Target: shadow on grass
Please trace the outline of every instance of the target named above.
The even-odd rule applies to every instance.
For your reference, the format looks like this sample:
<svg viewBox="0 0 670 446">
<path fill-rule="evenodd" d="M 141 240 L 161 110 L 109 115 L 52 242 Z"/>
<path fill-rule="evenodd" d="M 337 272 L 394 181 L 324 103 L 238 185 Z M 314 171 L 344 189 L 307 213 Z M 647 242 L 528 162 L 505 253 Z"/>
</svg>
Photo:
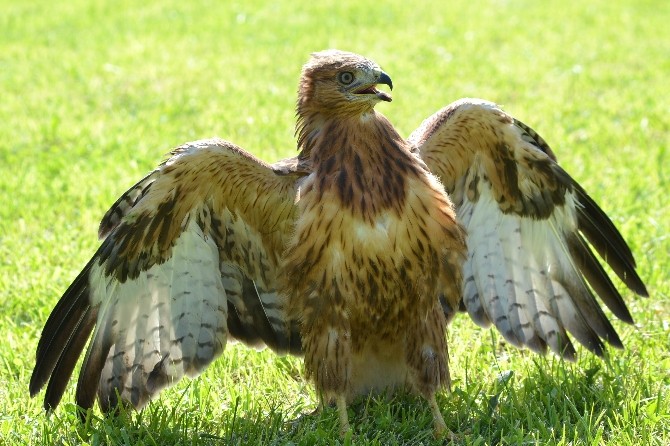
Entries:
<svg viewBox="0 0 670 446">
<path fill-rule="evenodd" d="M 349 416 L 353 431 L 351 438 L 340 439 L 337 412 L 331 407 L 316 415 L 303 405 L 288 406 L 275 401 L 247 401 L 238 397 L 229 409 L 217 408 L 211 398 L 200 400 L 184 398 L 175 401 L 152 404 L 141 412 L 121 409 L 115 417 L 103 417 L 90 413 L 86 423 L 80 423 L 74 405 L 66 405 L 59 418 L 54 415 L 43 431 L 42 444 L 141 445 L 228 445 L 267 444 L 276 445 L 347 444 L 394 445 L 439 444 L 433 437 L 431 413 L 424 399 L 402 392 L 391 395 L 362 398 L 349 407 Z M 629 387 L 629 380 L 640 379 L 630 370 L 623 370 L 631 361 L 617 361 L 586 359 L 581 366 L 558 360 L 535 357 L 522 369 L 501 372 L 494 381 L 478 381 L 479 377 L 490 377 L 490 372 L 479 371 L 473 374 L 474 379 L 457 382 L 451 395 L 443 392 L 437 397 L 449 428 L 461 439 L 461 444 L 527 444 L 575 441 L 580 444 L 599 444 L 608 439 L 614 429 L 620 429 L 643 408 L 632 406 L 633 402 L 655 397 L 653 386 L 648 388 L 649 395 L 640 394 L 640 388 Z"/>
</svg>

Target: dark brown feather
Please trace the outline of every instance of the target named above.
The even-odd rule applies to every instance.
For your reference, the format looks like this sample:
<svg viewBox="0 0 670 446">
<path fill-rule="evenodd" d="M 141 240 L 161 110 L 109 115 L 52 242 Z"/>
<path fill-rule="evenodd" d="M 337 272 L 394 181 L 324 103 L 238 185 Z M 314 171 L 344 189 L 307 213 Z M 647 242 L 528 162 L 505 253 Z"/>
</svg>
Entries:
<svg viewBox="0 0 670 446">
<path fill-rule="evenodd" d="M 568 240 L 568 245 L 572 256 L 581 272 L 587 280 L 590 285 L 607 306 L 618 318 L 627 323 L 632 324 L 633 319 L 622 297 L 597 259 L 583 238 L 579 235 Z"/>
<path fill-rule="evenodd" d="M 89 306 L 72 330 L 72 336 L 68 339 L 62 352 L 53 370 L 45 393 L 44 404 L 45 409 L 49 410 L 57 407 L 64 393 L 78 359 L 80 356 L 91 332 L 94 328 L 97 316 L 97 309 Z"/>
<path fill-rule="evenodd" d="M 238 310 L 232 302 L 228 300 L 228 330 L 233 337 L 252 347 L 261 348 L 266 345 L 279 354 L 289 353 L 295 355 L 302 355 L 301 341 L 297 323 L 285 332 L 276 331 L 276 327 L 284 325 L 288 321 L 271 319 L 268 315 L 254 284 L 252 280 L 247 279 L 243 280 L 243 290 L 245 306 L 245 318 L 252 317 L 251 323 L 244 322 L 244 318 L 240 317 Z"/>
<path fill-rule="evenodd" d="M 578 209 L 578 224 L 581 231 L 603 259 L 609 264 L 617 275 L 626 285 L 630 289 L 640 296 L 648 296 L 648 292 L 644 283 L 636 271 L 636 263 L 630 248 L 610 219 L 580 185 L 575 182 L 574 189 L 581 205 Z"/>
<path fill-rule="evenodd" d="M 90 307 L 89 298 L 88 276 L 92 259 L 68 288 L 55 307 L 46 322 L 36 352 L 36 362 L 30 381 L 29 388 L 31 396 L 35 396 L 49 380 L 49 390 L 45 399 L 45 408 L 55 408 L 59 402 L 77 359 L 89 337 L 92 327 L 91 321 L 95 319 L 97 310 Z M 70 364 L 63 363 L 69 358 L 75 360 Z"/>
<path fill-rule="evenodd" d="M 92 407 L 98 394 L 100 382 L 100 377 L 108 354 L 113 344 L 113 338 L 106 329 L 105 332 L 101 333 L 89 343 L 86 353 L 79 375 L 76 391 L 76 403 L 80 408 L 87 409 Z M 109 398 L 100 398 L 99 404 L 102 411 L 106 413 L 116 406 L 116 404 L 110 404 Z M 116 403 L 116 395 L 111 396 Z M 110 329 L 109 322 L 105 326 Z"/>
</svg>

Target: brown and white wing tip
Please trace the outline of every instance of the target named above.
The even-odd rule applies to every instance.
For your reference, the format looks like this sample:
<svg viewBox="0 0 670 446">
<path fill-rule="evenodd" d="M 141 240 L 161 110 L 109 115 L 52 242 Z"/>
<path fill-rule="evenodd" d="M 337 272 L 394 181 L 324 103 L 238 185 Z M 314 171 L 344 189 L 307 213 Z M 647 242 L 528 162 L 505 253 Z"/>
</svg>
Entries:
<svg viewBox="0 0 670 446">
<path fill-rule="evenodd" d="M 619 319 L 632 324 L 632 318 L 620 293 L 590 248 L 590 244 L 631 291 L 646 297 L 647 290 L 637 271 L 631 250 L 611 220 L 577 183 L 557 164 L 555 155 L 548 145 L 534 130 L 502 111 L 497 105 L 483 100 L 463 99 L 446 107 L 427 119 L 410 137 L 410 141 L 431 170 L 441 179 L 457 206 L 459 218 L 468 233 L 468 259 L 464 265 L 464 305 L 474 321 L 483 326 L 493 323 L 510 343 L 540 352 L 550 350 L 572 359 L 575 352 L 567 333 L 598 355 L 603 355 L 604 341 L 616 347 L 622 347 L 621 340 L 594 297 L 594 292 Z"/>
<path fill-rule="evenodd" d="M 286 232 L 292 225 L 296 176 L 276 174 L 271 167 L 230 143 L 217 139 L 192 142 L 176 149 L 168 160 L 126 192 L 108 211 L 101 225 L 102 244 L 94 256 L 60 299 L 44 327 L 36 355 L 36 364 L 30 383 L 30 393 L 35 396 L 46 383 L 45 408 L 52 409 L 58 405 L 84 346 L 93 332 L 79 376 L 76 395 L 77 404 L 84 409 L 91 408 L 97 396 L 103 411 L 113 411 L 121 401 L 140 409 L 162 389 L 176 383 L 184 376 L 196 376 L 221 353 L 230 337 L 257 347 L 269 346 L 281 353 L 300 353 L 300 339 L 296 329 L 284 319 L 283 301 L 276 291 L 274 264 Z"/>
<path fill-rule="evenodd" d="M 99 226 L 98 235 L 99 239 L 104 239 L 124 218 L 147 192 L 151 184 L 156 180 L 160 173 L 160 169 L 156 169 L 143 178 L 132 187 L 119 197 L 116 201 L 105 214 L 102 219 Z"/>
</svg>

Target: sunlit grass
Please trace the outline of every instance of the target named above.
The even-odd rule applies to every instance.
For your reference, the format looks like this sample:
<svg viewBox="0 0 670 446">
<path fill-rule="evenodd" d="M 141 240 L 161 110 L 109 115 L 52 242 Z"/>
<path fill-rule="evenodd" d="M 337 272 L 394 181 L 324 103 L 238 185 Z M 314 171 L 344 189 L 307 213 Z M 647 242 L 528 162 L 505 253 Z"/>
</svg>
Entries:
<svg viewBox="0 0 670 446">
<path fill-rule="evenodd" d="M 135 2 L 18 2 L 0 1 L 0 305 L 0 444 L 306 444 L 338 442 L 336 413 L 308 416 L 317 404 L 312 388 L 303 378 L 301 361 L 233 346 L 203 376 L 162 394 L 148 409 L 109 420 L 94 418 L 89 426 L 78 424 L 71 389 L 56 412 L 47 417 L 41 409 L 41 397 L 29 399 L 27 387 L 40 330 L 54 303 L 96 249 L 97 222 L 116 197 L 159 162 L 170 148 L 187 141 L 216 135 L 231 140 L 268 161 L 294 154 L 294 101 L 300 67 L 310 52 L 334 46 L 374 57 L 394 79 L 394 102 L 378 106 L 406 136 L 433 111 L 462 96 L 481 97 L 503 104 L 506 110 L 536 129 L 551 144 L 563 165 L 607 211 L 631 244 L 652 297 L 644 300 L 625 293 L 637 325 L 616 324 L 627 350 L 611 352 L 605 361 L 581 351 L 576 364 L 511 349 L 494 333 L 474 327 L 465 316 L 458 317 L 449 332 L 454 394 L 440 394 L 438 399 L 450 428 L 468 444 L 670 444 L 670 329 L 668 322 L 670 285 L 669 120 L 668 95 L 670 8 L 664 1 L 593 2 L 578 4 L 504 0 L 424 3 L 327 1 L 323 2 L 150 2 L 138 7 Z M 430 413 L 423 401 L 406 395 L 361 401 L 350 409 L 355 444 L 415 444 L 432 442 Z"/>
</svg>

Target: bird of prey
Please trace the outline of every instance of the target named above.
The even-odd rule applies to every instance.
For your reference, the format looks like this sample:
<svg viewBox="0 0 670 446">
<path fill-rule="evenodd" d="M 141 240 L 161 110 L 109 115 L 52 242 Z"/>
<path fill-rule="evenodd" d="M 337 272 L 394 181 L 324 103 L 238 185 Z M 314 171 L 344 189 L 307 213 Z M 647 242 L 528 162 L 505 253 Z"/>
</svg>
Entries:
<svg viewBox="0 0 670 446">
<path fill-rule="evenodd" d="M 628 245 L 605 213 L 557 163 L 553 152 L 538 134 L 488 101 L 463 98 L 432 115 L 405 141 L 374 105 L 392 100 L 390 95 L 377 87 L 383 83 L 392 89 L 391 78 L 373 61 L 352 53 L 329 49 L 312 55 L 301 71 L 297 104 L 297 157 L 269 165 L 228 141 L 214 139 L 191 142 L 172 151 L 168 159 L 122 195 L 104 216 L 100 226 L 101 246 L 58 302 L 44 326 L 29 387 L 33 397 L 47 383 L 44 406 L 53 410 L 60 402 L 77 361 L 90 338 L 76 387 L 76 403 L 85 410 L 97 399 L 104 413 L 124 402 L 140 409 L 163 388 L 173 385 L 185 375 L 196 376 L 222 353 L 228 340 L 305 357 L 306 375 L 313 381 L 322 405 L 335 404 L 343 433 L 349 429 L 346 406 L 357 395 L 404 386 L 427 399 L 437 435 L 449 433 L 434 396 L 449 383 L 446 325 L 460 309 L 482 326 L 494 325 L 510 343 L 539 352 L 550 350 L 569 359 L 576 353 L 568 333 L 592 352 L 602 356 L 605 342 L 620 348 L 622 344 L 595 295 L 623 322 L 633 322 L 624 300 L 589 246 L 593 247 L 629 289 L 642 296 L 648 295 Z"/>
</svg>

